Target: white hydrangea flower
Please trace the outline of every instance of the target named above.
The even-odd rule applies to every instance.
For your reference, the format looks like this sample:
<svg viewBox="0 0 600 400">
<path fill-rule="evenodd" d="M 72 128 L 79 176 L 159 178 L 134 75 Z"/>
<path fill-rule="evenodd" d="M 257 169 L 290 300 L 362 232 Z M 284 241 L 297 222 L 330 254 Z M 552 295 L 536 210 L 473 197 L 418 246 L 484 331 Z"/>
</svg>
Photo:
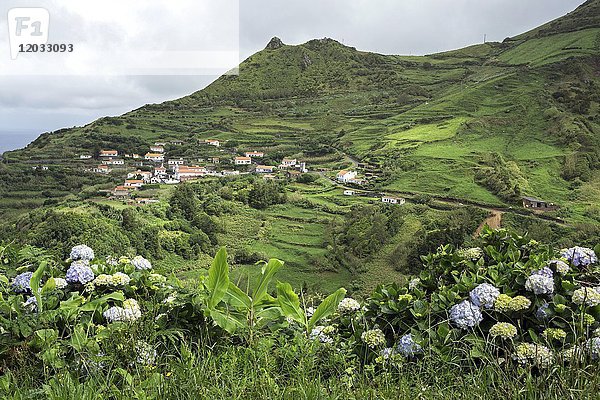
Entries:
<svg viewBox="0 0 600 400">
<path fill-rule="evenodd" d="M 310 332 L 309 339 L 314 340 L 318 340 L 322 343 L 332 344 L 334 340 L 331 336 L 335 331 L 335 328 L 332 326 L 323 326 L 319 325 L 314 327 Z"/>
<path fill-rule="evenodd" d="M 58 289 L 63 289 L 67 287 L 68 285 L 68 283 L 65 279 L 61 278 L 54 278 L 55 286 Z"/>
<path fill-rule="evenodd" d="M 578 305 L 584 305 L 589 307 L 593 307 L 600 304 L 600 295 L 597 291 L 592 288 L 586 287 L 581 287 L 583 288 L 576 289 L 573 294 L 572 299 L 573 302 Z"/>
<path fill-rule="evenodd" d="M 105 311 L 102 315 L 110 322 L 131 322 L 136 320 L 141 317 L 141 310 L 138 303 L 135 299 L 128 299 L 123 302 L 123 307 L 114 306 Z"/>
<path fill-rule="evenodd" d="M 386 339 L 384 334 L 381 329 L 376 328 L 376 329 L 369 330 L 362 333 L 361 338 L 368 347 L 373 348 L 380 347 L 386 344 Z"/>
<path fill-rule="evenodd" d="M 348 298 L 344 298 L 339 304 L 338 307 L 338 312 L 340 312 L 340 314 L 348 314 L 353 313 L 360 310 L 361 308 L 360 303 L 357 301 L 351 298 L 347 297 Z"/>
<path fill-rule="evenodd" d="M 529 343 L 521 343 L 516 348 L 513 358 L 522 365 L 532 364 L 542 368 L 547 368 L 551 366 L 554 358 L 553 352 L 546 346 Z"/>
<path fill-rule="evenodd" d="M 141 256 L 136 256 L 131 260 L 131 264 L 137 268 L 135 269 L 142 270 L 148 270 L 152 268 L 150 261 Z"/>
<path fill-rule="evenodd" d="M 532 292 L 537 295 L 546 294 L 552 294 L 554 291 L 554 282 L 553 278 L 543 275 L 535 274 L 528 277 L 525 283 L 525 289 Z"/>
</svg>

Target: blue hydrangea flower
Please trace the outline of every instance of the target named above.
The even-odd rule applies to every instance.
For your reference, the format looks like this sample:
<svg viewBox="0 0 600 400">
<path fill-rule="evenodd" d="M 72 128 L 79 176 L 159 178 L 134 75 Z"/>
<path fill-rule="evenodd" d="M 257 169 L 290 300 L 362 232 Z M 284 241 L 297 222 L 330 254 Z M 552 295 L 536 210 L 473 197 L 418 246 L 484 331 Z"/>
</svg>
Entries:
<svg viewBox="0 0 600 400">
<path fill-rule="evenodd" d="M 417 343 L 413 339 L 411 334 L 406 334 L 401 337 L 399 342 L 397 346 L 397 351 L 401 354 L 406 357 L 412 357 L 423 352 L 422 347 Z"/>
<path fill-rule="evenodd" d="M 136 269 L 141 270 L 148 270 L 152 268 L 150 261 L 141 256 L 135 256 L 131 261 L 132 265 L 136 267 Z"/>
<path fill-rule="evenodd" d="M 85 245 L 77 245 L 72 248 L 70 255 L 70 259 L 74 261 L 79 260 L 90 261 L 94 259 L 94 251 L 89 247 Z"/>
<path fill-rule="evenodd" d="M 464 301 L 451 307 L 450 312 L 450 319 L 453 324 L 462 329 L 466 329 L 474 327 L 478 325 L 483 319 L 482 314 L 478 306 L 475 305 L 468 300 L 464 300 Z"/>
<path fill-rule="evenodd" d="M 500 294 L 500 291 L 494 286 L 490 284 L 486 283 L 482 283 L 473 289 L 470 293 L 470 299 L 473 304 L 477 306 L 489 309 L 493 307 L 496 300 Z"/>
<path fill-rule="evenodd" d="M 539 270 L 537 270 L 532 272 L 531 275 L 537 275 L 544 276 L 549 278 L 553 278 L 553 271 L 547 266 L 546 266 Z"/>
<path fill-rule="evenodd" d="M 33 312 L 37 312 L 38 306 L 36 297 L 32 296 L 31 296 L 23 303 L 23 307 L 28 311 Z"/>
<path fill-rule="evenodd" d="M 11 286 L 12 290 L 16 293 L 27 293 L 31 291 L 30 282 L 31 278 L 33 274 L 32 272 L 25 272 L 16 276 L 13 280 Z"/>
<path fill-rule="evenodd" d="M 550 307 L 548 303 L 544 301 L 544 303 L 540 306 L 536 312 L 536 317 L 541 320 L 545 320 L 549 317 L 549 313 Z"/>
<path fill-rule="evenodd" d="M 65 277 L 67 282 L 73 284 L 81 284 L 83 285 L 94 280 L 95 276 L 91 268 L 87 264 L 87 262 L 79 261 L 74 261 L 71 265 L 67 271 Z"/>
<path fill-rule="evenodd" d="M 571 248 L 563 250 L 561 253 L 561 257 L 566 259 L 576 266 L 587 266 L 591 264 L 595 264 L 598 260 L 594 250 L 587 248 L 576 246 Z"/>
</svg>

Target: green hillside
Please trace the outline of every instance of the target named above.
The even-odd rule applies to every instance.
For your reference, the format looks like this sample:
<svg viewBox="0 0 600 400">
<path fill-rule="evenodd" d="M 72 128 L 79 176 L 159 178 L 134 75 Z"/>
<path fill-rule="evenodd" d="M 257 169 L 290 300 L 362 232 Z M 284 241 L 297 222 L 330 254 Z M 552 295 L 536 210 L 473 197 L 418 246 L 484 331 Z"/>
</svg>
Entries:
<svg viewBox="0 0 600 400">
<path fill-rule="evenodd" d="M 255 248 L 258 252 L 297 263 L 293 283 L 302 283 L 306 276 L 314 276 L 313 261 L 332 254 L 331 233 L 327 230 L 332 220 L 343 218 L 350 210 L 341 194 L 323 196 L 319 191 L 327 191 L 328 180 L 336 171 L 362 162 L 371 166 L 358 171 L 369 174 L 368 190 L 399 194 L 413 200 L 412 217 L 403 217 L 406 233 L 393 236 L 377 252 L 353 261 L 337 254 L 339 265 L 365 264 L 364 269 L 389 278 L 411 264 L 404 259 L 400 268 L 388 267 L 390 258 L 413 245 L 408 238 L 424 231 L 427 238 L 443 229 L 435 221 L 446 221 L 439 210 L 471 204 L 485 213 L 494 208 L 505 212 L 505 223 L 524 230 L 536 230 L 541 235 L 565 236 L 565 232 L 592 231 L 600 226 L 600 62 L 600 0 L 590 0 L 569 14 L 534 30 L 498 43 L 487 43 L 427 56 L 384 55 L 355 50 L 332 39 L 313 40 L 300 45 L 286 45 L 276 38 L 240 65 L 239 76 L 223 75 L 208 87 L 178 100 L 145 106 L 119 117 L 102 118 L 85 126 L 43 134 L 23 150 L 6 153 L 0 169 L 0 216 L 13 218 L 44 203 L 51 208 L 55 202 L 83 200 L 119 181 L 118 173 L 102 180 L 82 181 L 81 172 L 88 164 L 77 159 L 79 154 L 97 154 L 101 148 L 143 154 L 154 141 L 183 141 L 182 145 L 167 146 L 167 156 L 195 159 L 225 158 L 251 150 L 263 151 L 274 161 L 291 155 L 307 162 L 311 170 L 322 170 L 319 186 L 287 187 L 286 192 L 297 194 L 296 203 L 271 207 L 258 215 L 242 201 L 234 204 L 235 213 L 223 218 L 224 233 L 220 237 L 220 244 Z M 540 216 L 522 214 L 520 200 L 523 195 L 534 196 L 560 205 L 560 210 Z M 14 170 L 42 164 L 55 165 L 52 177 L 33 177 L 15 190 Z M 330 278 L 330 286 L 368 276 L 349 268 Z M 207 138 L 225 141 L 224 152 L 199 143 Z M 47 190 L 60 188 L 50 204 L 39 183 Z M 235 224 L 247 224 L 257 218 L 264 223 L 247 225 L 249 230 L 238 231 Z M 311 227 L 296 237 L 290 234 L 301 225 Z M 265 235 L 260 239 L 237 239 L 246 235 Z M 305 204 L 303 217 L 297 204 Z"/>
</svg>

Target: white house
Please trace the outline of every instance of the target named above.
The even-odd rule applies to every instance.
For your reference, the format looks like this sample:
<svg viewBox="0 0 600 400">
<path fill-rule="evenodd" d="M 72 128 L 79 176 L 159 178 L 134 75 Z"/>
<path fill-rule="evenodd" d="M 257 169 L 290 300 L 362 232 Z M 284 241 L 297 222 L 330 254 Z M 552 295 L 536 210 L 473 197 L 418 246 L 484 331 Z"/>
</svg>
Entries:
<svg viewBox="0 0 600 400">
<path fill-rule="evenodd" d="M 297 163 L 297 159 L 288 158 L 284 158 L 281 163 L 281 167 L 286 168 L 295 166 Z"/>
<path fill-rule="evenodd" d="M 405 204 L 405 200 L 406 199 L 397 197 L 391 196 L 383 196 L 381 199 L 382 203 L 390 204 L 394 204 L 401 205 Z"/>
<path fill-rule="evenodd" d="M 91 155 L 87 155 L 83 154 L 79 156 L 79 159 L 91 159 L 92 157 Z"/>
<path fill-rule="evenodd" d="M 162 165 L 159 167 L 155 167 L 154 170 L 154 174 L 155 176 L 159 176 L 165 174 L 166 174 L 166 168 Z"/>
<path fill-rule="evenodd" d="M 338 172 L 337 176 L 337 180 L 341 182 L 348 182 L 356 178 L 358 172 L 354 171 L 342 170 Z"/>
<path fill-rule="evenodd" d="M 251 152 L 246 152 L 245 155 L 246 157 L 255 158 L 262 158 L 264 157 L 264 153 L 262 152 L 253 151 Z"/>
<path fill-rule="evenodd" d="M 127 179 L 129 180 L 125 180 L 124 185 L 125 187 L 136 188 L 140 188 L 144 185 L 144 181 L 143 180 L 131 179 Z"/>
<path fill-rule="evenodd" d="M 235 170 L 223 170 L 221 172 L 223 176 L 229 176 L 240 175 L 240 172 Z"/>
<path fill-rule="evenodd" d="M 116 159 L 110 158 L 108 160 L 104 161 L 105 164 L 110 165 L 124 165 L 124 160 L 120 159 Z"/>
<path fill-rule="evenodd" d="M 155 141 L 154 146 L 159 146 L 163 147 L 166 146 L 166 142 L 156 142 Z"/>
<path fill-rule="evenodd" d="M 119 154 L 117 150 L 101 150 L 99 154 L 100 157 L 117 157 Z"/>
<path fill-rule="evenodd" d="M 155 146 L 150 146 L 150 151 L 154 153 L 164 153 L 165 150 L 163 146 L 153 145 Z"/>
<path fill-rule="evenodd" d="M 109 167 L 108 165 L 103 164 L 93 169 L 93 172 L 98 173 L 107 174 L 111 172 L 112 171 Z"/>
<path fill-rule="evenodd" d="M 347 196 L 351 196 L 355 195 L 355 191 L 353 190 L 344 190 L 343 194 Z"/>
<path fill-rule="evenodd" d="M 139 177 L 146 183 L 150 181 L 153 175 L 152 172 L 148 171 L 136 170 L 138 171 L 131 172 L 127 174 L 127 179 L 136 179 Z"/>
<path fill-rule="evenodd" d="M 171 168 L 175 169 L 177 166 L 181 166 L 185 164 L 185 160 L 182 158 L 178 158 L 180 159 L 172 159 L 168 160 L 168 164 Z"/>
<path fill-rule="evenodd" d="M 207 139 L 203 142 L 206 144 L 211 145 L 216 147 L 220 147 L 220 143 L 219 140 L 213 139 Z"/>
<path fill-rule="evenodd" d="M 249 165 L 252 163 L 252 159 L 249 157 L 235 157 L 234 162 L 235 165 Z"/>
<path fill-rule="evenodd" d="M 271 166 L 257 165 L 255 171 L 257 173 L 269 173 L 269 174 L 273 172 L 275 168 L 274 166 Z"/>
<path fill-rule="evenodd" d="M 176 170 L 174 175 L 175 179 L 177 179 L 181 181 L 187 179 L 203 176 L 207 174 L 206 168 L 198 166 L 179 166 Z"/>
<path fill-rule="evenodd" d="M 164 155 L 159 153 L 146 153 L 144 159 L 145 157 L 145 160 L 156 162 L 163 162 L 164 160 Z"/>
</svg>

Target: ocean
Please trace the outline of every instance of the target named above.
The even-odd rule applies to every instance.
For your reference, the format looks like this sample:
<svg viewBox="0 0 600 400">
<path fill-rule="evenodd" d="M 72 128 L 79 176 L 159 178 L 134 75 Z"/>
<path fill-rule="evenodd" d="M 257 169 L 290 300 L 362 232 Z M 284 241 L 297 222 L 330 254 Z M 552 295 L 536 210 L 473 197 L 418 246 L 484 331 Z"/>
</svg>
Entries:
<svg viewBox="0 0 600 400">
<path fill-rule="evenodd" d="M 40 135 L 40 131 L 0 131 L 0 154 L 6 151 L 22 148 L 34 140 Z"/>
</svg>

